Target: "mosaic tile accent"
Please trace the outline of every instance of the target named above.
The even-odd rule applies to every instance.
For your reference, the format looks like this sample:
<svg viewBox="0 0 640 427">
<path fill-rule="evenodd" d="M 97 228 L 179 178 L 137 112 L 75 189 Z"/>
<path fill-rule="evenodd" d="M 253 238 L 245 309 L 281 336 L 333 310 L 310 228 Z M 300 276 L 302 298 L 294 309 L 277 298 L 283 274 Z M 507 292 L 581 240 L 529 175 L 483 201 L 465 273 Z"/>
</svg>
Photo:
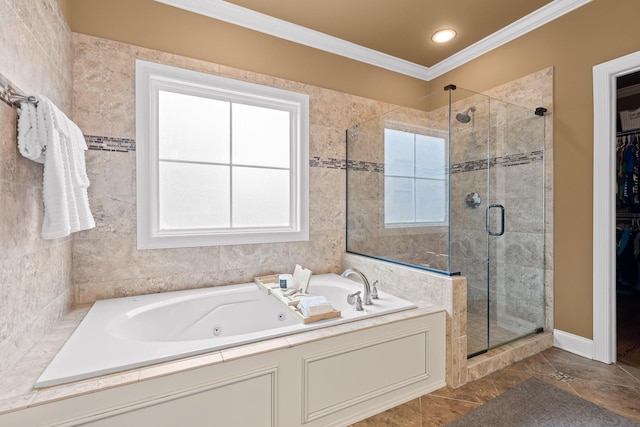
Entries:
<svg viewBox="0 0 640 427">
<path fill-rule="evenodd" d="M 500 167 L 513 166 L 527 164 L 543 160 L 544 155 L 542 150 L 538 150 L 527 153 L 522 153 L 497 157 L 487 160 L 485 159 L 460 163 L 451 165 L 451 173 L 468 172 L 481 170 L 485 170 L 489 167 Z"/>
<path fill-rule="evenodd" d="M 87 145 L 90 150 L 109 151 L 128 152 L 132 152 L 136 150 L 136 143 L 134 139 L 110 137 L 106 136 L 84 135 Z"/>
<path fill-rule="evenodd" d="M 367 172 L 371 172 L 384 173 L 384 164 L 382 163 L 361 161 L 349 160 L 347 163 L 350 170 L 360 171 Z"/>
<path fill-rule="evenodd" d="M 467 172 L 487 169 L 488 166 L 495 167 L 521 165 L 543 160 L 543 150 L 533 151 L 534 152 L 516 154 L 492 158 L 488 161 L 485 159 L 455 164 L 451 166 L 451 173 Z M 331 158 L 322 158 L 318 156 L 310 157 L 309 163 L 310 167 L 314 167 L 345 170 L 348 166 L 350 170 L 366 172 L 384 173 L 384 163 L 350 160 Z M 84 135 L 89 149 L 103 151 L 132 152 L 136 150 L 136 143 L 134 139 L 112 137 L 91 135 Z"/>
<path fill-rule="evenodd" d="M 568 383 L 572 382 L 575 378 L 567 374 L 563 373 L 559 371 L 557 371 L 550 375 L 553 379 Z"/>
<path fill-rule="evenodd" d="M 310 158 L 309 163 L 309 167 L 315 167 L 333 169 L 342 169 L 342 170 L 346 169 L 346 162 L 344 159 L 328 158 L 323 159 L 323 158 L 316 156 Z"/>
<path fill-rule="evenodd" d="M 500 167 L 513 166 L 532 163 L 543 160 L 543 150 L 526 153 L 522 153 L 497 157 L 487 160 L 485 159 L 460 163 L 451 165 L 451 173 L 468 172 L 488 169 L 488 167 Z M 348 163 L 349 169 L 359 171 L 384 173 L 384 164 L 382 163 L 349 160 Z"/>
</svg>

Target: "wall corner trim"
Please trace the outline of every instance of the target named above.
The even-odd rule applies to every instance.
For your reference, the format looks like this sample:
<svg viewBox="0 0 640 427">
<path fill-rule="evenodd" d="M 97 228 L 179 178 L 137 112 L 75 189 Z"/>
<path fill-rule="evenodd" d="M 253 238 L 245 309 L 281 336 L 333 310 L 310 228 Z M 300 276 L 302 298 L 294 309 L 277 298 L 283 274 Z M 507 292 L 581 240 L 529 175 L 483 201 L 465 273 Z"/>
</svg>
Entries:
<svg viewBox="0 0 640 427">
<path fill-rule="evenodd" d="M 593 340 L 588 339 L 574 334 L 555 329 L 553 333 L 554 343 L 553 341 L 553 346 L 569 352 L 589 359 L 593 359 L 594 350 L 593 345 Z"/>
</svg>

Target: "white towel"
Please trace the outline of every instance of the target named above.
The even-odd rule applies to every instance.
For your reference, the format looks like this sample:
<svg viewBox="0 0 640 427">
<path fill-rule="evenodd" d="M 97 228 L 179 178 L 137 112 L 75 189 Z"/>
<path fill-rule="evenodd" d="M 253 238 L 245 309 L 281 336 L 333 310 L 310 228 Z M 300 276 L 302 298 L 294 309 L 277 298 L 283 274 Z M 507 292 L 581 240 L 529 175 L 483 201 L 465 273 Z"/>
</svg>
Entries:
<svg viewBox="0 0 640 427">
<path fill-rule="evenodd" d="M 38 102 L 37 107 L 30 103 L 22 102 L 18 128 L 18 143 L 23 156 L 44 164 L 43 197 L 45 210 L 41 236 L 45 239 L 53 239 L 66 236 L 73 232 L 89 229 L 96 226 L 89 206 L 87 190 L 89 182 L 86 172 L 84 152 L 87 148 L 86 142 L 79 128 L 45 96 L 37 96 Z"/>
<path fill-rule="evenodd" d="M 335 310 L 326 297 L 322 296 L 312 296 L 310 297 L 305 297 L 300 299 L 298 305 L 303 316 L 307 317 L 320 314 L 329 313 Z"/>
<path fill-rule="evenodd" d="M 39 163 L 44 163 L 45 157 L 45 153 L 44 138 L 40 138 L 38 128 L 38 122 L 36 104 L 33 103 L 23 102 L 18 110 L 19 117 L 18 126 L 18 144 L 20 153 L 25 157 Z"/>
</svg>

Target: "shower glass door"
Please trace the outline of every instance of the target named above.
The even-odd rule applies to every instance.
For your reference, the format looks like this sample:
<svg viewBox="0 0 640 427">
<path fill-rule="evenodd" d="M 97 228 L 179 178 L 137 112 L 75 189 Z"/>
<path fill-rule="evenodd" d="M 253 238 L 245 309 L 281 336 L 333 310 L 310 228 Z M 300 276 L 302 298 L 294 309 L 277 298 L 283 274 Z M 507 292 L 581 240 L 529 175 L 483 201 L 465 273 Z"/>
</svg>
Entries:
<svg viewBox="0 0 640 427">
<path fill-rule="evenodd" d="M 544 324 L 544 167 L 543 157 L 544 137 L 544 120 L 531 109 L 526 109 L 459 88 L 451 92 L 450 133 L 450 183 L 451 268 L 467 278 L 467 353 L 470 357 L 539 330 Z"/>
<path fill-rule="evenodd" d="M 534 114 L 534 109 L 527 109 L 490 98 L 489 102 L 490 122 L 488 141 L 488 199 L 486 209 L 486 225 L 488 249 L 488 344 L 488 349 L 504 344 L 521 337 L 541 331 L 544 323 L 544 118 Z"/>
</svg>

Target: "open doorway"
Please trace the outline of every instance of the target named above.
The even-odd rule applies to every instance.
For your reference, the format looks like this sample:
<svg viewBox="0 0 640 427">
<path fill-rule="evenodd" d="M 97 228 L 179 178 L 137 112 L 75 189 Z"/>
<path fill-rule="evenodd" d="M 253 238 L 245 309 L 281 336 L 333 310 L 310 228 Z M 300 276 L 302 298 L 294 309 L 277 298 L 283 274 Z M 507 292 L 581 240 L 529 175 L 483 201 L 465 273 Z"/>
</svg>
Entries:
<svg viewBox="0 0 640 427">
<path fill-rule="evenodd" d="M 616 77 L 616 84 L 616 243 L 616 362 L 640 368 L 640 71 Z"/>
<path fill-rule="evenodd" d="M 616 241 L 616 195 L 617 157 L 616 146 L 618 126 L 617 95 L 618 79 L 640 71 L 640 52 L 636 52 L 593 67 L 594 95 L 594 110 L 593 219 L 593 359 L 607 363 L 614 363 L 617 359 L 617 295 L 616 258 L 617 252 Z"/>
</svg>

